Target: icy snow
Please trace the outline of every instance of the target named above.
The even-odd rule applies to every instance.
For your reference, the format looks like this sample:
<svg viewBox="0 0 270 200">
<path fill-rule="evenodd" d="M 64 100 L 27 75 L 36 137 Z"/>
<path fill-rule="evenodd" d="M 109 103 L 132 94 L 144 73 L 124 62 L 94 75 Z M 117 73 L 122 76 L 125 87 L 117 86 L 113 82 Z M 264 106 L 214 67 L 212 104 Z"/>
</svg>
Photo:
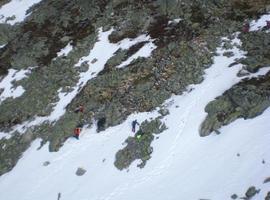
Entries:
<svg viewBox="0 0 270 200">
<path fill-rule="evenodd" d="M 23 87 L 21 86 L 14 87 L 12 83 L 23 79 L 27 77 L 31 71 L 32 68 L 28 68 L 30 69 L 22 70 L 9 69 L 8 74 L 1 80 L 0 85 L 0 90 L 3 90 L 2 94 L 1 91 L 0 94 L 0 104 L 5 100 L 8 98 L 16 98 L 22 95 L 25 91 Z"/>
<path fill-rule="evenodd" d="M 30 14 L 26 15 L 27 10 L 32 6 L 35 4 L 40 2 L 42 0 L 12 0 L 8 3 L 3 5 L 0 9 L 0 23 L 7 23 L 13 25 L 18 22 L 21 22 Z M 6 21 L 8 18 L 12 17 L 15 16 L 15 19 Z"/>
<path fill-rule="evenodd" d="M 153 146 L 154 150 L 151 158 L 143 169 L 137 168 L 135 163 L 126 171 L 118 171 L 113 165 L 116 152 L 123 147 L 122 143 L 128 136 L 132 135 L 130 124 L 136 118 L 139 122 L 158 116 L 157 110 L 149 113 L 137 113 L 130 115 L 126 121 L 120 125 L 109 128 L 101 134 L 96 134 L 96 127 L 83 129 L 81 139 L 77 141 L 71 137 L 59 152 L 48 153 L 48 143 L 39 150 L 40 140 L 36 140 L 24 154 L 12 171 L 0 177 L 0 199 L 11 200 L 30 200 L 37 199 L 41 200 L 56 199 L 59 192 L 64 200 L 78 200 L 149 200 L 209 199 L 213 200 L 228 199 L 235 193 L 243 196 L 249 186 L 254 185 L 262 190 L 254 199 L 263 199 L 270 185 L 263 184 L 263 180 L 270 176 L 269 171 L 270 149 L 269 142 L 270 138 L 269 129 L 270 108 L 259 117 L 247 120 L 240 119 L 221 129 L 221 135 L 212 135 L 203 138 L 199 137 L 198 129 L 206 114 L 204 109 L 207 104 L 242 79 L 236 75 L 243 66 L 239 65 L 229 68 L 227 67 L 236 60 L 243 57 L 245 53 L 234 47 L 234 56 L 229 58 L 222 55 L 226 51 L 218 47 L 217 52 L 220 56 L 215 56 L 213 65 L 205 71 L 204 81 L 198 85 L 191 85 L 192 91 L 179 96 L 173 96 L 163 104 L 171 111 L 163 120 L 169 128 L 161 134 L 159 139 L 154 141 Z M 104 50 L 98 41 L 90 55 L 83 58 L 81 62 L 98 58 L 98 64 L 91 65 L 89 70 L 100 71 L 105 62 L 118 47 L 105 42 Z M 82 167 L 88 171 L 84 176 L 78 178 L 75 174 L 77 167 Z M 100 37 L 100 41 L 106 41 L 109 31 Z M 50 161 L 50 165 L 45 168 L 42 164 L 46 161 Z M 241 45 L 240 41 L 236 38 L 233 42 Z M 81 75 L 84 81 L 88 80 L 85 76 Z M 100 59 L 102 54 L 104 56 L 104 60 Z M 262 164 L 263 158 L 267 163 Z"/>
<path fill-rule="evenodd" d="M 72 51 L 73 47 L 71 44 L 71 41 L 67 46 L 62 49 L 60 49 L 62 50 L 57 53 L 57 57 L 64 56 L 66 56 Z"/>
<path fill-rule="evenodd" d="M 270 12 L 269 14 L 263 15 L 257 20 L 253 20 L 250 24 L 250 31 L 257 31 L 261 29 L 266 26 L 266 21 L 270 21 Z"/>
</svg>

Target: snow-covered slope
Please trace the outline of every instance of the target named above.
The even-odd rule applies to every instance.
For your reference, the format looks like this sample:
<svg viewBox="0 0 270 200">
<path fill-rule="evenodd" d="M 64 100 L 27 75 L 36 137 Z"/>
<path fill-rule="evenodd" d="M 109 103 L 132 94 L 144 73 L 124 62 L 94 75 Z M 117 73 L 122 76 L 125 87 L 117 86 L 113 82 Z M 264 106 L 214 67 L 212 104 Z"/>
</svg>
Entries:
<svg viewBox="0 0 270 200">
<path fill-rule="evenodd" d="M 41 0 L 12 0 L 8 3 L 3 5 L 0 9 L 0 23 L 7 23 L 13 25 L 16 23 L 23 21 L 30 13 L 27 14 L 27 10 L 32 6 L 35 4 L 39 3 Z"/>
<path fill-rule="evenodd" d="M 206 114 L 204 110 L 206 104 L 242 79 L 236 76 L 242 66 L 240 64 L 230 68 L 227 67 L 236 60 L 245 56 L 245 52 L 238 49 L 240 40 L 236 38 L 230 42 L 234 45 L 233 49 L 225 50 L 221 48 L 217 49 L 218 56 L 214 57 L 214 64 L 205 71 L 204 81 L 198 85 L 191 85 L 183 95 L 173 96 L 163 104 L 171 113 L 162 119 L 168 128 L 153 143 L 153 152 L 152 157 L 144 168 L 140 169 L 136 167 L 137 162 L 133 163 L 129 170 L 119 171 L 114 166 L 115 153 L 123 147 L 123 141 L 132 134 L 130 125 L 132 120 L 136 119 L 140 122 L 158 116 L 158 110 L 148 113 L 136 113 L 128 117 L 126 121 L 120 125 L 109 128 L 105 131 L 97 134 L 96 127 L 84 128 L 80 141 L 70 138 L 59 152 L 52 153 L 48 152 L 48 144 L 39 149 L 40 141 L 36 140 L 19 161 L 13 170 L 0 178 L 0 199 L 7 200 L 46 200 L 50 199 L 77 200 L 148 200 L 210 199 L 214 200 L 229 199 L 233 193 L 243 194 L 250 185 L 254 185 L 260 188 L 261 192 L 255 198 L 262 199 L 266 194 L 269 185 L 263 183 L 264 179 L 269 176 L 270 147 L 268 143 L 270 139 L 269 128 L 270 109 L 266 110 L 261 116 L 251 120 L 245 120 L 241 119 L 221 129 L 222 135 L 213 135 L 203 138 L 199 136 L 198 129 Z M 94 54 L 83 58 L 77 65 L 85 61 L 89 62 L 98 55 L 102 55 L 109 59 L 118 47 L 101 45 L 97 42 L 93 50 Z M 80 177 L 75 175 L 76 170 L 79 166 L 87 170 L 86 174 Z M 99 60 L 90 69 L 96 71 L 106 63 Z M 222 55 L 227 51 L 234 51 L 234 56 L 229 58 Z M 269 67 L 257 73 L 256 76 L 262 75 L 269 71 Z M 45 161 L 51 162 L 48 166 L 42 166 Z M 103 53 L 110 48 L 108 55 Z M 88 78 L 95 75 L 89 74 Z M 263 159 L 266 163 L 262 164 Z"/>
</svg>

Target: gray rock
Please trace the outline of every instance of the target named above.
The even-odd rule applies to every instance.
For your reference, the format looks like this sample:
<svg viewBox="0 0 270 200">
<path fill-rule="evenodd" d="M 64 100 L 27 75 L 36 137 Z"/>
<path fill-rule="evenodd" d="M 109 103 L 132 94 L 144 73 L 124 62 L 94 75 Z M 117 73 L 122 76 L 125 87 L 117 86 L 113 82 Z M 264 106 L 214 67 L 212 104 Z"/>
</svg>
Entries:
<svg viewBox="0 0 270 200">
<path fill-rule="evenodd" d="M 268 192 L 265 198 L 265 200 L 270 200 L 270 192 Z"/>
<path fill-rule="evenodd" d="M 93 64 L 98 61 L 97 60 L 95 57 L 91 62 L 91 64 Z"/>
<path fill-rule="evenodd" d="M 256 187 L 252 186 L 249 188 L 248 189 L 245 194 L 245 196 L 249 199 L 250 199 L 256 195 L 256 194 L 260 192 L 260 190 L 257 190 Z"/>
<path fill-rule="evenodd" d="M 49 161 L 45 161 L 43 164 L 43 166 L 47 166 L 51 163 Z"/>
<path fill-rule="evenodd" d="M 141 162 L 138 166 L 138 167 L 143 168 L 148 160 L 151 158 L 151 155 L 153 151 L 151 144 L 154 139 L 154 135 L 152 134 L 158 134 L 165 130 L 166 128 L 165 124 L 161 124 L 163 123 L 158 119 L 155 119 L 151 121 L 150 122 L 146 120 L 141 124 L 140 128 L 135 135 L 135 137 L 131 137 L 127 138 L 125 142 L 127 143 L 126 147 L 118 151 L 115 157 L 115 160 L 114 165 L 120 170 L 122 170 L 128 168 L 131 164 L 133 162 L 138 159 L 142 161 Z M 142 137 L 138 137 L 139 134 Z"/>
<path fill-rule="evenodd" d="M 224 56 L 228 57 L 229 58 L 235 55 L 234 54 L 234 53 L 230 51 L 226 51 L 228 52 L 224 52 L 223 55 Z"/>
<path fill-rule="evenodd" d="M 239 197 L 235 194 L 234 193 L 231 197 L 231 199 L 237 199 Z"/>
<path fill-rule="evenodd" d="M 163 109 L 163 108 L 158 111 L 162 116 L 165 116 L 169 114 L 169 110 L 167 109 Z"/>
<path fill-rule="evenodd" d="M 241 69 L 237 74 L 238 77 L 241 77 L 246 76 L 250 74 L 247 70 L 243 69 Z"/>
<path fill-rule="evenodd" d="M 84 169 L 80 167 L 79 167 L 76 172 L 76 175 L 79 176 L 83 176 L 87 171 Z"/>
<path fill-rule="evenodd" d="M 204 110 L 209 114 L 201 125 L 200 130 L 200 135 L 205 136 L 209 135 L 212 131 L 216 130 L 223 126 L 228 124 L 241 117 L 245 118 L 251 118 L 255 117 L 259 115 L 266 109 L 270 106 L 270 82 L 269 80 L 270 74 L 268 74 L 259 78 L 245 79 L 241 82 L 237 84 L 227 91 L 224 94 L 208 104 Z"/>
<path fill-rule="evenodd" d="M 269 183 L 270 181 L 270 177 L 269 177 L 265 179 L 263 183 Z"/>
</svg>

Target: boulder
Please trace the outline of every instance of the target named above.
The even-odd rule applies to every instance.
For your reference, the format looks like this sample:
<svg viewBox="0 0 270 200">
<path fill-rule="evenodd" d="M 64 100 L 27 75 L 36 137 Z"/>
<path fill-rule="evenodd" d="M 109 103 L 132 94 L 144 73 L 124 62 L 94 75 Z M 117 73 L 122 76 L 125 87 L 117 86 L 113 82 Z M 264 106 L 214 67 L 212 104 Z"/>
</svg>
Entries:
<svg viewBox="0 0 270 200">
<path fill-rule="evenodd" d="M 76 175 L 79 176 L 83 176 L 87 171 L 84 169 L 80 167 L 79 167 L 76 172 Z"/>
</svg>

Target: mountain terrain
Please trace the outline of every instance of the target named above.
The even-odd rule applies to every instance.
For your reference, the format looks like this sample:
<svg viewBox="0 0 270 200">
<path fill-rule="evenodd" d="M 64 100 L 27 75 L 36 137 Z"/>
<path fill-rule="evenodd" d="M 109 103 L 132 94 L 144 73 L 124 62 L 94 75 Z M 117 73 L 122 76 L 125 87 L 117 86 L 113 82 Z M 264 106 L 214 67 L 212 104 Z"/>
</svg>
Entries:
<svg viewBox="0 0 270 200">
<path fill-rule="evenodd" d="M 124 0 L 1 0 L 0 8 L 0 200 L 131 200 L 135 199 L 150 200 L 200 200 L 252 199 L 270 200 L 270 146 L 270 0 L 264 0 Z M 79 140 L 73 137 L 75 128 L 81 129 Z M 139 123 L 132 132 L 132 123 L 135 119 Z"/>
</svg>

